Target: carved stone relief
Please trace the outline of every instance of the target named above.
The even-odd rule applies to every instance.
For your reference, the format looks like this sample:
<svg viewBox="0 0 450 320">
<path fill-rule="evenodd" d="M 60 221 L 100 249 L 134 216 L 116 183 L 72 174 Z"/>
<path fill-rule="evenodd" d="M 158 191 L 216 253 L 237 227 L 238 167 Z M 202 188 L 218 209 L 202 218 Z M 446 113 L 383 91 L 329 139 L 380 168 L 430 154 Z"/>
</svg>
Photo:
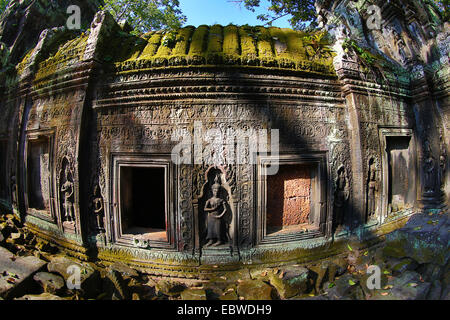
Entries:
<svg viewBox="0 0 450 320">
<path fill-rule="evenodd" d="M 61 220 L 65 229 L 65 230 L 74 232 L 76 225 L 76 220 L 74 204 L 74 195 L 75 189 L 73 179 L 73 171 L 70 163 L 68 159 L 64 157 L 61 162 L 61 168 L 59 172 L 60 181 L 60 186 L 59 190 L 60 194 L 60 206 Z"/>
<path fill-rule="evenodd" d="M 347 216 L 346 218 L 348 201 L 350 196 L 350 191 L 348 175 L 345 166 L 341 165 L 337 171 L 337 178 L 335 184 L 334 210 L 336 228 L 342 228 L 348 218 Z"/>
<path fill-rule="evenodd" d="M 202 192 L 199 198 L 199 228 L 200 244 L 203 248 L 224 246 L 233 247 L 233 242 L 230 227 L 233 220 L 233 211 L 230 200 L 231 200 L 230 188 L 226 180 L 224 180 L 225 176 L 223 169 L 216 166 L 212 166 L 207 169 L 205 173 L 205 182 L 202 188 Z"/>
</svg>

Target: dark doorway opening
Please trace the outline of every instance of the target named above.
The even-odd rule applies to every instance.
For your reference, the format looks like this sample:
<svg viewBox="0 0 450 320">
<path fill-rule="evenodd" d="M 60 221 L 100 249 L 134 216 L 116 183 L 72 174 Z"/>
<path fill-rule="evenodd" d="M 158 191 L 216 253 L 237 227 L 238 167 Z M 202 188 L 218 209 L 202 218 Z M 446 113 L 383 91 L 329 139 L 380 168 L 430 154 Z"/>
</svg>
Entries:
<svg viewBox="0 0 450 320">
<path fill-rule="evenodd" d="M 41 138 L 38 140 L 29 142 L 28 150 L 27 169 L 27 179 L 28 201 L 28 207 L 38 210 L 49 210 L 50 204 L 50 181 L 49 160 L 50 162 L 49 153 L 49 139 L 45 138 Z"/>
<path fill-rule="evenodd" d="M 167 235 L 166 214 L 167 208 L 166 181 L 165 177 L 166 173 L 164 167 L 130 167 L 121 167 L 120 181 L 121 185 L 121 213 L 122 229 L 125 234 L 145 235 L 154 240 L 167 240 Z"/>
</svg>

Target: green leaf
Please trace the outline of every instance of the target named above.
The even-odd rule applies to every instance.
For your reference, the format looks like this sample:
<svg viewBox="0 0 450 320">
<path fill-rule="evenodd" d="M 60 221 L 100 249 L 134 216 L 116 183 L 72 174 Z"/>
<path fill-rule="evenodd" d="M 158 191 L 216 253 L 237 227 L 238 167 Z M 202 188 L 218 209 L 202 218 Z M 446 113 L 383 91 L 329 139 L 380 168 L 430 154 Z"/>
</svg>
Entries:
<svg viewBox="0 0 450 320">
<path fill-rule="evenodd" d="M 352 247 L 348 244 L 347 245 L 348 249 L 351 251 L 353 251 Z"/>
<path fill-rule="evenodd" d="M 382 273 L 385 274 L 387 274 L 385 275 L 390 274 L 390 271 L 386 270 Z"/>
<path fill-rule="evenodd" d="M 352 286 L 356 284 L 352 279 L 349 279 L 348 283 Z"/>
<path fill-rule="evenodd" d="M 416 227 L 412 230 L 417 231 L 418 231 L 422 229 L 422 228 L 423 227 L 420 226 Z"/>
<path fill-rule="evenodd" d="M 336 285 L 332 282 L 328 285 L 328 289 L 329 287 L 330 289 L 334 287 Z"/>
</svg>

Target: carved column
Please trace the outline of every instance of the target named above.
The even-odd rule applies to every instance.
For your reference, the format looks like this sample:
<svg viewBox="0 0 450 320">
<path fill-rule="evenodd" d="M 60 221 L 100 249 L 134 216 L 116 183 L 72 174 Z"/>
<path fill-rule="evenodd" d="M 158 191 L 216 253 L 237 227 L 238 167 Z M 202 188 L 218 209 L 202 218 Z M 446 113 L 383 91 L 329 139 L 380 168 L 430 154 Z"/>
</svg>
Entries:
<svg viewBox="0 0 450 320">
<path fill-rule="evenodd" d="M 365 222 L 365 212 L 364 208 L 365 198 L 364 189 L 363 157 L 360 126 L 361 117 L 358 104 L 355 93 L 346 84 L 344 88 L 344 91 L 348 115 L 348 123 L 350 135 L 350 154 L 352 166 L 351 175 L 352 174 L 353 192 L 350 204 L 351 208 L 348 212 L 352 218 L 348 225 L 353 229 Z"/>
</svg>

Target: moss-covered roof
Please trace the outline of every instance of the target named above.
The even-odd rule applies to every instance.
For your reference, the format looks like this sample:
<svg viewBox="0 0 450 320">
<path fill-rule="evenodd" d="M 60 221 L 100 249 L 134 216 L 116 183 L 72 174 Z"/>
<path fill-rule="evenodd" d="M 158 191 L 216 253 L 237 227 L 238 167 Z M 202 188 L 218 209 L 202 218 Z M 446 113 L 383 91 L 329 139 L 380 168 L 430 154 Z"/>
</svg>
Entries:
<svg viewBox="0 0 450 320">
<path fill-rule="evenodd" d="M 185 27 L 175 31 L 155 31 L 139 36 L 120 31 L 110 35 L 99 56 L 104 63 L 113 65 L 115 72 L 120 73 L 136 70 L 190 66 L 230 66 L 270 69 L 286 69 L 323 75 L 335 75 L 331 56 L 313 54 L 315 49 L 308 42 L 311 34 L 290 29 L 257 27 L 228 25 L 224 27 L 219 25 L 209 26 L 203 25 L 196 28 L 191 26 Z M 51 51 L 49 56 L 39 63 L 35 79 L 42 79 L 81 60 L 84 52 L 89 34 L 83 34 L 75 38 L 61 43 Z M 18 74 L 22 71 L 24 66 L 29 63 L 31 53 L 17 66 Z"/>
<path fill-rule="evenodd" d="M 119 72 L 132 69 L 197 65 L 231 65 L 288 69 L 325 74 L 334 74 L 331 56 L 325 57 L 312 57 L 311 48 L 306 41 L 307 33 L 290 29 L 273 27 L 267 28 L 260 26 L 254 27 L 229 25 L 224 27 L 220 25 L 207 26 L 203 25 L 198 27 L 187 26 L 176 31 L 156 31 L 145 34 L 140 37 L 133 36 L 122 33 L 111 43 L 112 47 L 121 48 L 116 51 L 110 50 L 113 54 L 105 55 L 105 61 L 114 62 Z"/>
</svg>

